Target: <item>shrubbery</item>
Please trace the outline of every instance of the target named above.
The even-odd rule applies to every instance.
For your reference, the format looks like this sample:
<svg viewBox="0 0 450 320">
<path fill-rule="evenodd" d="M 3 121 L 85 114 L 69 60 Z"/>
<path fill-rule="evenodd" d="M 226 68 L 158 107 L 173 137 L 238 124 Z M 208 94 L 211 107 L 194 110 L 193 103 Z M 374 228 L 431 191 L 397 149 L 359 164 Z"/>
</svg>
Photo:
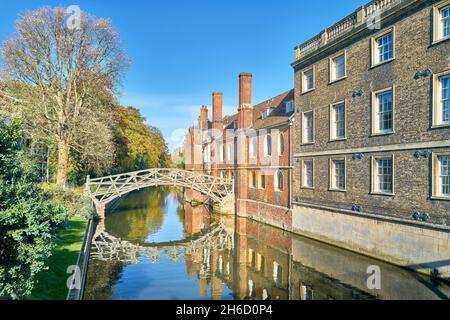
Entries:
<svg viewBox="0 0 450 320">
<path fill-rule="evenodd" d="M 27 156 L 23 149 L 24 135 L 19 122 L 13 121 L 7 125 L 0 121 L 0 297 L 17 299 L 32 292 L 36 275 L 45 268 L 45 260 L 50 256 L 57 228 L 64 222 L 69 213 L 63 206 L 52 202 L 49 195 L 38 186 L 32 161 Z"/>
</svg>

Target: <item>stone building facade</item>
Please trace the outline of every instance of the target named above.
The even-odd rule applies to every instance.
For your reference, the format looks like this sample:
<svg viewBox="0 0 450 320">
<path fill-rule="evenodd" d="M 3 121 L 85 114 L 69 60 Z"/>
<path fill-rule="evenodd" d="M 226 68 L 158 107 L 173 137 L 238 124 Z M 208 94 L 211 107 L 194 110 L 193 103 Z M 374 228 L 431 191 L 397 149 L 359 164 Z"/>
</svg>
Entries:
<svg viewBox="0 0 450 320">
<path fill-rule="evenodd" d="M 295 99 L 296 111 L 294 155 L 295 168 L 293 190 L 294 196 L 293 229 L 298 232 L 403 265 L 420 261 L 432 269 L 432 264 L 425 264 L 450 254 L 448 233 L 450 222 L 450 101 L 450 1 L 376 0 L 367 4 L 336 24 L 296 48 L 296 61 L 292 64 L 295 74 Z M 431 230 L 427 237 L 421 238 L 425 231 L 416 228 Z M 447 266 L 439 271 L 448 274 L 450 270 Z"/>
<path fill-rule="evenodd" d="M 295 153 L 296 165 L 294 195 L 297 204 L 304 203 L 410 219 L 417 218 L 441 225 L 450 224 L 450 190 L 448 185 L 450 146 L 450 103 L 441 101 L 442 92 L 448 96 L 450 69 L 450 41 L 433 40 L 433 14 L 440 2 L 433 1 L 383 1 L 391 4 L 381 14 L 378 27 L 356 20 L 360 15 L 359 10 L 346 19 L 350 29 L 315 47 L 307 48 L 303 46 L 297 48 L 298 58 L 294 63 L 297 113 Z M 442 114 L 446 119 L 437 120 Z M 312 82 L 311 89 L 308 85 L 308 80 Z"/>
<path fill-rule="evenodd" d="M 294 112 L 294 89 L 252 106 L 252 74 L 242 73 L 239 76 L 239 105 L 237 114 L 222 117 L 222 106 L 223 94 L 215 91 L 212 96 L 212 122 L 208 118 L 208 109 L 204 105 L 201 109 L 198 125 L 189 129 L 185 144 L 186 164 L 186 170 L 194 170 L 235 181 L 236 212 L 239 216 L 246 217 L 287 229 L 291 227 L 291 199 L 290 186 L 292 182 L 291 157 L 291 118 Z"/>
</svg>

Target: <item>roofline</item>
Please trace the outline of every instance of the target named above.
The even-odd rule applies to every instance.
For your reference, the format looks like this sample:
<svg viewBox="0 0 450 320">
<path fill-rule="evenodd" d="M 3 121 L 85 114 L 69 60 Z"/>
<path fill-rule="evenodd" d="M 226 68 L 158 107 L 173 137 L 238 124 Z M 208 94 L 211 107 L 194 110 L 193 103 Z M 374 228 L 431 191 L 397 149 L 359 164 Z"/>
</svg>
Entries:
<svg viewBox="0 0 450 320">
<path fill-rule="evenodd" d="M 382 0 L 373 0 L 355 11 L 337 23 L 319 33 L 315 36 L 300 44 L 294 48 L 295 52 L 295 61 L 290 64 L 293 68 L 307 61 L 325 51 L 336 46 L 341 43 L 369 28 L 371 19 L 373 19 L 376 12 L 375 8 L 377 3 Z M 383 0 L 386 1 L 393 1 L 390 2 L 380 9 L 380 22 L 384 20 L 421 2 L 423 0 Z M 339 27 L 341 23 L 346 23 L 347 29 L 344 30 L 336 35 L 334 33 L 332 38 L 329 37 L 330 30 L 334 32 L 333 27 Z M 305 49 L 303 54 L 300 50 L 302 47 Z"/>
</svg>

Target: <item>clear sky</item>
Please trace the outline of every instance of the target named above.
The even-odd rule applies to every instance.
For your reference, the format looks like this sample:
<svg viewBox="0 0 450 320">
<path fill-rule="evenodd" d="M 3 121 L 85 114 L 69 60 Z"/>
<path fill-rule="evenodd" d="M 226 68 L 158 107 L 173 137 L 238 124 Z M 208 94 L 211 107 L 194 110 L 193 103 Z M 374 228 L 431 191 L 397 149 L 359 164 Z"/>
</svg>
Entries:
<svg viewBox="0 0 450 320">
<path fill-rule="evenodd" d="M 32 0 L 2 1 L 0 16 L 0 38 L 1 42 L 14 31 L 14 23 L 20 12 L 45 6 L 60 6 L 79 5 L 81 9 L 99 17 L 112 19 L 115 29 L 120 33 L 123 44 L 132 63 L 126 74 L 121 91 L 121 104 L 138 107 L 146 117 L 149 124 L 159 127 L 168 141 L 171 148 L 178 144 L 182 136 L 182 132 L 196 120 L 200 106 L 204 104 L 211 106 L 211 91 L 222 91 L 224 95 L 224 114 L 236 113 L 238 100 L 238 73 L 249 72 L 254 74 L 253 89 L 253 103 L 257 103 L 293 88 L 293 71 L 290 65 L 294 57 L 294 47 L 341 19 L 368 1 L 364 0 L 219 0 L 81 0 L 77 2 L 62 0 Z"/>
</svg>

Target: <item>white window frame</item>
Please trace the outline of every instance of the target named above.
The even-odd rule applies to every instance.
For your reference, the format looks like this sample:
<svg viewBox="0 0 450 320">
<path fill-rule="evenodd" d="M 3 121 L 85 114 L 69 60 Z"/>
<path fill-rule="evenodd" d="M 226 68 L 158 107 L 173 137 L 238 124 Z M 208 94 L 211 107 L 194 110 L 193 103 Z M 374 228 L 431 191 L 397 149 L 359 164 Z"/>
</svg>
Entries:
<svg viewBox="0 0 450 320">
<path fill-rule="evenodd" d="M 250 170 L 249 173 L 249 188 L 252 189 L 256 189 L 257 185 L 257 180 L 256 171 L 252 170 Z"/>
<path fill-rule="evenodd" d="M 267 181 L 266 177 L 267 176 L 263 175 L 262 171 L 259 171 L 258 178 L 258 187 L 260 190 L 264 190 L 266 189 Z M 264 179 L 264 185 L 263 187 L 262 182 Z"/>
<path fill-rule="evenodd" d="M 294 100 L 290 100 L 285 103 L 285 113 L 289 113 L 294 111 Z"/>
<path fill-rule="evenodd" d="M 371 66 L 374 67 L 387 63 L 391 61 L 395 60 L 396 44 L 395 27 L 392 27 L 381 32 L 371 38 Z M 379 39 L 388 35 L 392 33 L 392 57 L 388 59 L 382 61 L 381 62 L 379 58 L 379 54 L 378 39 Z"/>
<path fill-rule="evenodd" d="M 264 156 L 267 157 L 271 157 L 273 152 L 273 143 L 271 133 L 267 133 L 265 137 L 264 138 Z M 269 142 L 268 144 L 269 139 L 270 137 L 270 155 L 269 152 Z"/>
<path fill-rule="evenodd" d="M 229 164 L 232 163 L 232 147 L 233 147 L 232 143 L 228 143 L 227 150 L 227 161 Z"/>
<path fill-rule="evenodd" d="M 211 145 L 209 144 L 208 143 L 204 149 L 204 163 L 207 164 L 211 163 Z"/>
<path fill-rule="evenodd" d="M 345 49 L 344 52 L 341 52 L 335 55 L 329 59 L 329 82 L 331 85 L 331 83 L 339 81 L 346 78 L 347 76 L 347 54 Z M 336 60 L 341 57 L 343 57 L 344 61 L 344 75 L 338 78 L 336 74 Z"/>
<path fill-rule="evenodd" d="M 341 141 L 346 139 L 347 135 L 347 113 L 346 102 L 345 100 L 330 105 L 329 117 L 330 137 L 330 141 Z M 336 107 L 338 107 L 339 106 L 343 106 L 344 114 L 344 136 L 342 137 L 337 137 L 336 124 L 335 126 Z"/>
<path fill-rule="evenodd" d="M 431 198 L 437 200 L 445 200 L 450 201 L 450 195 L 442 194 L 441 173 L 441 167 L 440 158 L 443 157 L 450 157 L 450 151 L 448 152 L 436 152 L 432 154 L 432 194 Z"/>
<path fill-rule="evenodd" d="M 301 83 L 302 93 L 306 93 L 315 90 L 315 67 L 314 65 L 306 69 L 301 72 Z M 312 88 L 308 88 L 307 86 L 307 82 L 306 73 L 308 73 L 311 72 L 312 74 L 313 81 Z"/>
<path fill-rule="evenodd" d="M 314 189 L 315 180 L 314 177 L 314 160 L 312 159 L 308 159 L 306 160 L 302 160 L 301 163 L 301 188 L 304 189 Z M 310 186 L 307 185 L 306 167 L 305 164 L 308 163 L 306 162 L 311 163 L 312 178 L 311 176 L 312 185 Z"/>
<path fill-rule="evenodd" d="M 378 156 L 372 156 L 371 163 L 371 194 L 378 195 L 382 195 L 391 196 L 395 195 L 395 159 L 394 155 L 382 155 Z M 384 159 L 388 159 L 392 161 L 392 190 L 390 191 L 385 190 L 381 190 L 378 188 L 379 184 L 378 177 L 378 167 L 377 162 L 380 160 L 386 160 Z"/>
<path fill-rule="evenodd" d="M 283 192 L 284 190 L 284 176 L 282 171 L 281 170 L 277 170 L 274 176 L 274 188 L 276 192 Z M 282 178 L 282 184 L 280 189 L 279 181 L 279 177 L 280 173 Z"/>
<path fill-rule="evenodd" d="M 442 122 L 442 117 L 443 111 L 441 101 L 442 103 L 442 85 L 440 84 L 443 82 L 439 79 L 450 77 L 450 70 L 439 74 L 433 75 L 433 107 L 432 124 L 432 128 L 446 127 L 450 126 L 450 121 L 446 122 Z"/>
<path fill-rule="evenodd" d="M 443 1 L 435 6 L 433 8 L 433 44 L 450 39 L 450 34 L 446 36 L 443 35 L 443 29 L 441 11 L 450 8 L 450 0 L 446 0 L 448 1 Z"/>
<path fill-rule="evenodd" d="M 221 144 L 219 148 L 219 160 L 222 164 L 224 161 L 224 153 L 225 145 L 223 144 Z"/>
<path fill-rule="evenodd" d="M 342 158 L 331 158 L 329 161 L 329 190 L 332 191 L 344 192 L 346 191 L 347 181 L 347 165 L 346 158 L 344 157 Z M 335 172 L 336 174 L 335 166 L 335 162 L 337 162 L 338 161 L 342 161 L 344 165 L 344 177 L 343 175 L 344 181 L 344 186 L 343 188 L 339 188 L 336 184 L 336 177 Z"/>
<path fill-rule="evenodd" d="M 315 113 L 312 109 L 311 111 L 302 112 L 302 145 L 305 145 L 314 144 L 315 138 Z M 310 114 L 312 115 L 312 140 L 306 140 L 307 136 L 306 115 L 307 115 Z"/>
<path fill-rule="evenodd" d="M 395 86 L 387 88 L 373 92 L 372 93 L 372 117 L 371 115 L 372 122 L 371 127 L 371 131 L 372 136 L 386 135 L 390 135 L 395 133 L 395 113 L 396 101 Z M 378 98 L 380 95 L 388 93 L 388 92 L 392 92 L 392 130 L 381 130 L 379 127 L 379 109 Z"/>
<path fill-rule="evenodd" d="M 278 156 L 283 156 L 285 153 L 286 148 L 285 145 L 285 138 L 283 132 L 279 132 L 278 135 Z"/>
<path fill-rule="evenodd" d="M 257 137 L 251 137 L 250 140 L 250 159 L 256 159 L 257 155 Z"/>
</svg>

